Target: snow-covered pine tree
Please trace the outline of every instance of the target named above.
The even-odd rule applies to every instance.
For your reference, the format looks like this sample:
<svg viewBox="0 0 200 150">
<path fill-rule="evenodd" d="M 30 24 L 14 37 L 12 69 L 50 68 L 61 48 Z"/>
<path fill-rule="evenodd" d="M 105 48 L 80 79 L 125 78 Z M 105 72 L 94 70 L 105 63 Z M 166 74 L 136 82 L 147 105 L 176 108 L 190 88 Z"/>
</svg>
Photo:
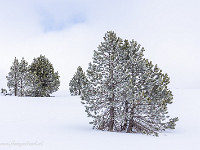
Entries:
<svg viewBox="0 0 200 150">
<path fill-rule="evenodd" d="M 8 87 L 10 92 L 16 96 L 17 96 L 19 90 L 18 86 L 19 88 L 19 62 L 17 58 L 15 57 L 13 64 L 10 69 L 10 71 L 6 77 L 8 81 L 7 84 Z"/>
<path fill-rule="evenodd" d="M 83 87 L 87 83 L 87 79 L 85 74 L 80 66 L 77 68 L 77 70 L 72 79 L 71 79 L 69 84 L 69 88 L 71 95 L 75 96 L 76 95 L 81 95 L 81 91 Z"/>
<path fill-rule="evenodd" d="M 54 72 L 54 70 L 53 66 L 48 59 L 44 56 L 41 55 L 37 58 L 35 58 L 30 66 L 29 71 L 33 76 L 31 77 L 36 78 L 37 78 L 37 81 L 35 82 L 39 83 L 38 85 L 35 83 L 33 83 L 34 88 L 33 87 L 32 90 L 35 89 L 32 92 L 33 94 L 34 92 L 34 96 L 41 97 L 51 96 L 50 95 L 50 94 L 57 91 L 60 85 L 59 77 L 58 72 Z M 31 94 L 31 92 L 32 91 L 28 91 L 30 92 Z"/>
<path fill-rule="evenodd" d="M 35 72 L 28 72 L 27 77 L 27 81 L 26 96 L 28 96 L 35 97 L 39 95 L 40 91 L 41 83 L 38 77 Z"/>
<path fill-rule="evenodd" d="M 169 119 L 167 115 L 167 104 L 172 103 L 173 96 L 171 91 L 167 87 L 169 80 L 167 74 L 163 74 L 161 70 L 154 66 L 147 59 L 143 58 L 143 54 L 144 48 L 142 48 L 134 41 L 129 42 L 126 40 L 123 41 L 119 38 L 117 38 L 115 32 L 107 32 L 104 38 L 104 43 L 103 41 L 96 52 L 94 50 L 93 63 L 90 63 L 87 72 L 88 81 L 85 85 L 82 91 L 82 103 L 85 105 L 88 116 L 93 118 L 93 122 L 94 128 L 111 131 L 136 132 L 158 135 L 159 132 L 168 128 L 173 129 L 178 118 Z"/>
<path fill-rule="evenodd" d="M 123 55 L 121 55 L 122 51 L 122 40 L 116 36 L 115 32 L 107 32 L 105 35 L 104 40 L 99 47 L 97 51 L 94 51 L 93 62 L 89 64 L 89 67 L 87 71 L 87 76 L 88 82 L 85 86 L 82 91 L 82 99 L 83 99 L 82 103 L 85 104 L 87 115 L 94 118 L 93 122 L 94 128 L 101 129 L 99 130 L 117 131 L 120 129 L 121 121 L 119 116 L 121 109 L 120 103 L 121 97 L 120 92 L 120 86 L 126 78 L 124 74 L 123 59 Z"/>
<path fill-rule="evenodd" d="M 19 64 L 19 83 L 18 88 L 19 88 L 18 92 L 18 96 L 25 96 L 27 95 L 26 91 L 27 93 L 27 89 L 29 85 L 28 70 L 28 63 L 23 57 L 21 61 Z"/>
</svg>

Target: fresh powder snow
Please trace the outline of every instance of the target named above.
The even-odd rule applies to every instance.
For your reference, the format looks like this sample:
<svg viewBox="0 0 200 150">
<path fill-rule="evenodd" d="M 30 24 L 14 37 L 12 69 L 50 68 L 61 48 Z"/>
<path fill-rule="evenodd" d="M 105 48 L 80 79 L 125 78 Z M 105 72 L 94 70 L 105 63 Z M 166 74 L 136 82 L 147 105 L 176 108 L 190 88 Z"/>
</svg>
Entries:
<svg viewBox="0 0 200 150">
<path fill-rule="evenodd" d="M 70 96 L 69 92 L 65 91 L 59 91 L 52 95 L 55 97 L 24 97 L 4 96 L 0 96 L 0 149 L 7 150 L 53 150 L 57 149 L 62 150 L 106 150 L 136 149 L 143 150 L 149 149 L 154 150 L 186 150 L 190 149 L 195 150 L 199 150 L 200 128 L 200 121 L 199 117 L 200 109 L 200 105 L 199 96 L 200 90 L 172 90 L 174 95 L 173 104 L 169 106 L 169 112 L 171 116 L 178 116 L 180 120 L 177 125 L 175 130 L 168 130 L 159 134 L 159 137 L 143 135 L 144 134 L 125 133 L 107 132 L 92 129 L 92 126 L 87 122 L 92 121 L 87 116 L 87 115 L 84 111 L 84 106 L 80 103 L 81 100 L 79 96 Z"/>
</svg>

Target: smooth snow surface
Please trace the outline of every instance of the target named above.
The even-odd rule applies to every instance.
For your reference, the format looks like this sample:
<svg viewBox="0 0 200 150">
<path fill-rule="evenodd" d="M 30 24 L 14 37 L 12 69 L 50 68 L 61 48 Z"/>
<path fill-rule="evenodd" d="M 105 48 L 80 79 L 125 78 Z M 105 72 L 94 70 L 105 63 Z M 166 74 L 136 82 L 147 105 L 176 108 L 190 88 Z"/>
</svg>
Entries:
<svg viewBox="0 0 200 150">
<path fill-rule="evenodd" d="M 190 150 L 199 150 L 200 130 L 200 119 L 199 115 L 200 111 L 200 105 L 199 96 L 200 90 L 172 90 L 174 95 L 174 103 L 169 108 L 170 115 L 174 117 L 178 116 L 180 121 L 178 122 L 175 130 L 169 130 L 160 134 L 159 137 L 150 136 L 139 134 L 134 134 L 107 132 L 93 130 L 91 125 L 88 123 L 90 120 L 84 111 L 84 107 L 80 102 L 80 98 L 78 97 L 71 96 L 64 91 L 55 93 L 55 97 L 43 98 L 24 97 L 4 96 L 0 96 L 0 150 L 123 150 L 133 149 L 138 150 Z"/>
</svg>

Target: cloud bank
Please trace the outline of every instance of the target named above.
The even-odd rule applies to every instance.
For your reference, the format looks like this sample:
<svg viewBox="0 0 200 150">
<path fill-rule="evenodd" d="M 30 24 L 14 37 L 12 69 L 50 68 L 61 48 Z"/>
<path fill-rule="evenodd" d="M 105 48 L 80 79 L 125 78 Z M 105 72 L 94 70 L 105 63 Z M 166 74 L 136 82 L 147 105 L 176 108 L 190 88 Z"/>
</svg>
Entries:
<svg viewBox="0 0 200 150">
<path fill-rule="evenodd" d="M 154 0 L 109 0 L 111 1 L 101 0 L 96 1 L 88 0 L 31 0 L 27 1 L 23 0 L 9 0 L 5 1 L 0 1 L 0 77 L 0 88 L 6 86 L 6 81 L 2 81 L 4 76 L 9 72 L 9 69 L 15 57 L 19 59 L 23 57 L 31 64 L 33 57 L 37 57 L 41 54 L 47 56 L 61 76 L 61 89 L 68 89 L 68 84 L 79 64 L 86 70 L 89 62 L 92 61 L 93 50 L 97 48 L 100 43 L 103 39 L 105 32 L 111 30 L 116 32 L 121 38 L 130 40 L 134 39 L 146 49 L 145 53 L 145 57 L 157 64 L 164 72 L 168 73 L 171 78 L 171 82 L 170 86 L 173 88 L 200 88 L 200 72 L 199 68 L 200 62 L 198 57 L 200 53 L 198 39 L 200 39 L 200 20 L 198 15 L 200 14 L 200 2 L 197 0 L 186 1 L 188 0 L 170 0 L 166 1 Z"/>
</svg>

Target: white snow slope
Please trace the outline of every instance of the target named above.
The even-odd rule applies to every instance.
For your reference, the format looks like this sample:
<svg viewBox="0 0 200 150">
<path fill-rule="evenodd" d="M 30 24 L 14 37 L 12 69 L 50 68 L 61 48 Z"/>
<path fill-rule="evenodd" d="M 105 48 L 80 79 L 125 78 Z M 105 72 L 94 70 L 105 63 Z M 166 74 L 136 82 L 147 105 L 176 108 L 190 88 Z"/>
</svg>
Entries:
<svg viewBox="0 0 200 150">
<path fill-rule="evenodd" d="M 200 130 L 200 119 L 199 115 L 200 111 L 200 105 L 199 96 L 200 90 L 172 90 L 174 95 L 174 103 L 169 108 L 170 115 L 174 117 L 178 116 L 180 120 L 177 125 L 175 130 L 169 130 L 160 134 L 159 137 L 150 136 L 139 134 L 134 134 L 107 132 L 93 130 L 91 125 L 88 123 L 90 120 L 84 111 L 84 107 L 80 102 L 80 97 L 72 97 L 67 94 L 63 94 L 63 92 L 59 92 L 53 95 L 57 97 L 41 98 L 5 96 L 0 96 L 0 150 L 123 150 L 127 150 L 131 149 L 136 150 L 190 150 L 188 149 L 199 150 Z"/>
</svg>

